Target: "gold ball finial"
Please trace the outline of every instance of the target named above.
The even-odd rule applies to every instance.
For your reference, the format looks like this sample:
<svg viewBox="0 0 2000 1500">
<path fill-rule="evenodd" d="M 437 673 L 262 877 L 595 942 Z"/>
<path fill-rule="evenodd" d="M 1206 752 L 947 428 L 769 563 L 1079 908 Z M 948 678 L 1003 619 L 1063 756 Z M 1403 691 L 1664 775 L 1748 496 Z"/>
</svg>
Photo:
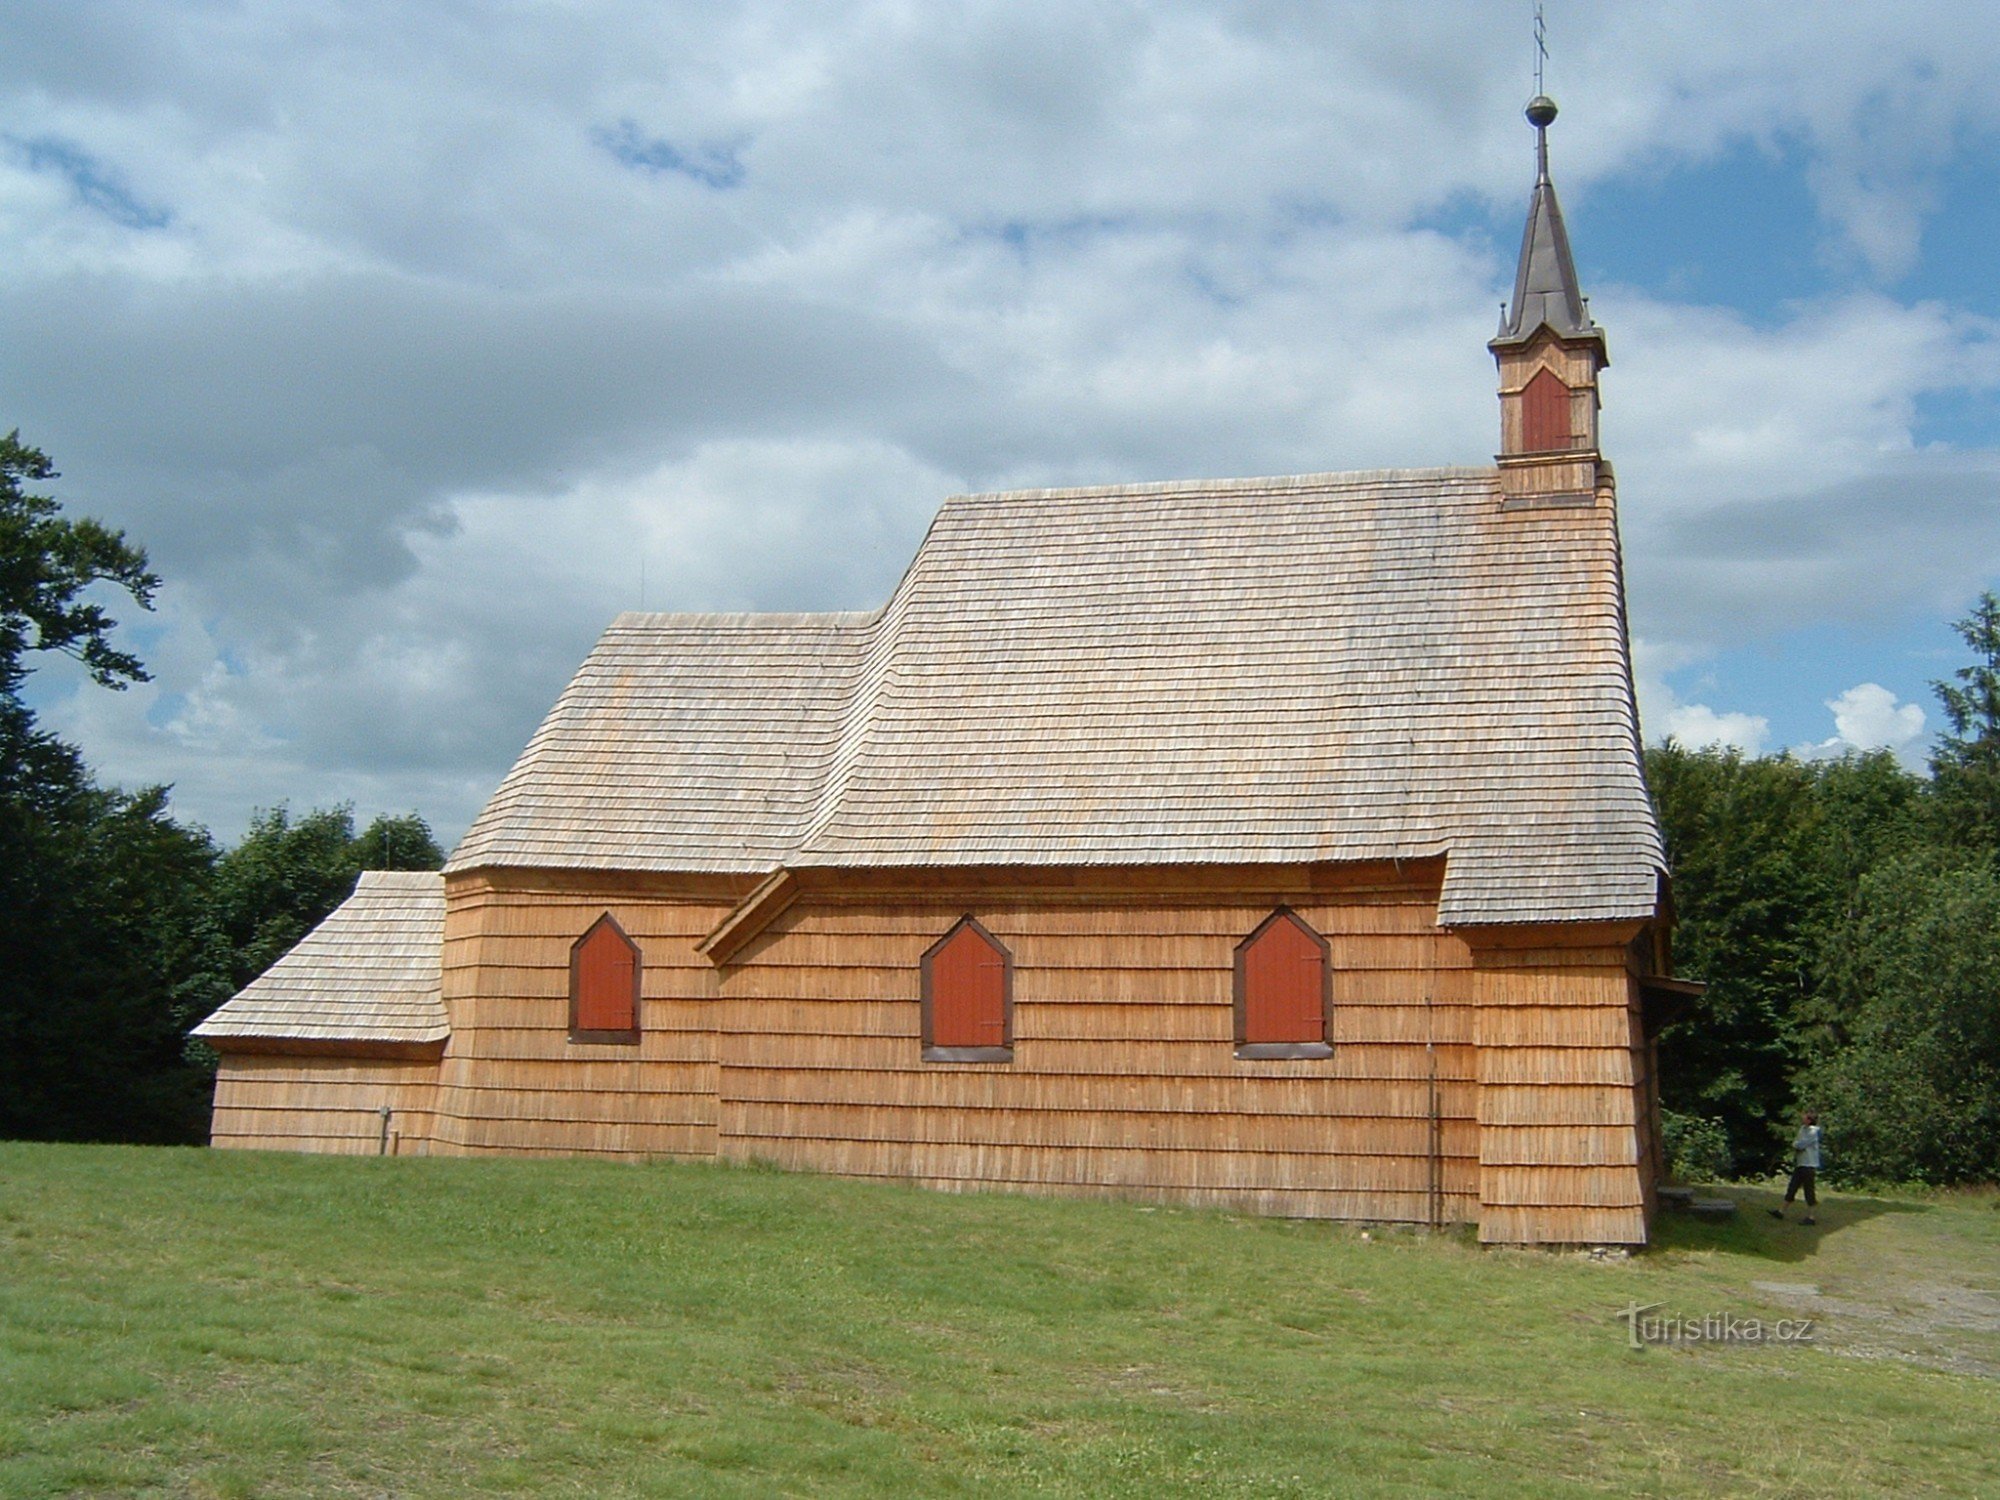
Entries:
<svg viewBox="0 0 2000 1500">
<path fill-rule="evenodd" d="M 1538 129 L 1544 129 L 1557 117 L 1558 109 L 1554 101 L 1545 95 L 1538 94 L 1526 106 L 1525 114 L 1528 121 Z"/>
</svg>

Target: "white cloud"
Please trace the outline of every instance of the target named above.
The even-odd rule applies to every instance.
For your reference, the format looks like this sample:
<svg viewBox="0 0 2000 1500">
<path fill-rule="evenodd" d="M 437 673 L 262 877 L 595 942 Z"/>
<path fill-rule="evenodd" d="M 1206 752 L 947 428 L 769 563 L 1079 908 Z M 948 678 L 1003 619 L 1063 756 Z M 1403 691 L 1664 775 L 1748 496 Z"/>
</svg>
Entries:
<svg viewBox="0 0 2000 1500">
<path fill-rule="evenodd" d="M 1750 756 L 1761 755 L 1770 736 L 1769 718 L 1741 711 L 1716 710 L 1705 704 L 1684 702 L 1666 680 L 1667 674 L 1695 664 L 1700 654 L 1683 644 L 1637 637 L 1632 641 L 1633 669 L 1643 735 L 1647 743 L 1660 743 L 1670 738 L 1686 748 L 1735 747 Z"/>
<path fill-rule="evenodd" d="M 69 471 L 61 494 L 144 540 L 168 579 L 153 690 L 55 695 L 49 718 L 119 781 L 177 780 L 183 806 L 228 833 L 258 801 L 419 805 L 448 835 L 471 814 L 603 622 L 637 597 L 640 557 L 655 608 L 867 608 L 881 602 L 941 496 L 954 488 L 1486 461 L 1497 427 L 1484 343 L 1514 256 L 1511 233 L 1439 229 L 1482 203 L 1519 212 L 1530 167 L 1518 14 L 1486 3 L 1138 7 L 1011 0 L 957 6 L 664 3 L 512 8 L 500 23 L 476 5 L 186 8 L 106 0 L 0 12 L 0 316 L 20 357 L 0 363 L 0 412 Z M 1970 310 L 1894 292 L 1942 204 L 1941 174 L 2000 130 L 2000 11 L 1702 3 L 1673 7 L 1553 6 L 1558 168 L 1585 263 L 1612 228 L 1590 218 L 1592 192 L 1753 147 L 1795 155 L 1821 218 L 1798 254 L 1860 267 L 1837 291 L 1758 315 L 1593 286 L 1614 343 L 1604 428 L 1621 475 L 1634 618 L 1675 667 L 1750 636 L 1908 608 L 1956 609 L 2000 553 L 2000 455 L 1930 449 L 1917 436 L 1924 399 L 2000 389 L 2000 331 Z M 167 219 L 152 230 L 117 223 L 6 142 L 59 138 Z M 1657 671 L 1641 674 L 1649 731 L 1760 749 L 1765 716 L 1675 699 Z M 602 143 L 624 123 L 730 172 L 635 172 Z M 1890 702 L 1864 730 L 1897 733 L 1910 708 Z"/>
<path fill-rule="evenodd" d="M 1733 747 L 1752 757 L 1762 754 L 1770 729 L 1767 717 L 1740 712 L 1718 712 L 1703 704 L 1677 704 L 1665 713 L 1666 736 L 1688 748 Z"/>
<path fill-rule="evenodd" d="M 1835 735 L 1823 741 L 1803 747 L 1796 753 L 1809 758 L 1834 757 L 1856 751 L 1891 750 L 1908 764 L 1916 764 L 1927 715 L 1920 705 L 1900 703 L 1897 695 L 1879 684 L 1866 682 L 1850 687 L 1824 704 L 1834 715 Z"/>
<path fill-rule="evenodd" d="M 595 475 L 543 494 L 464 494 L 449 501 L 444 523 L 404 535 L 412 565 L 393 578 L 314 601 L 294 629 L 239 620 L 229 662 L 204 589 L 169 582 L 147 627 L 151 682 L 108 694 L 59 664 L 37 673 L 37 704 L 46 726 L 87 746 L 97 774 L 115 784 L 175 783 L 175 810 L 233 839 L 255 806 L 356 803 L 361 816 L 419 809 L 447 841 L 456 837 L 490 793 L 597 634 L 621 609 L 871 609 L 884 603 L 954 478 L 889 445 L 864 441 L 726 441 L 628 475 Z"/>
<path fill-rule="evenodd" d="M 1922 733 L 1926 718 L 1924 710 L 1917 704 L 1900 704 L 1895 694 L 1874 682 L 1865 682 L 1848 689 L 1825 704 L 1834 714 L 1837 737 L 1846 743 L 1862 750 L 1882 748 L 1899 749 L 1911 743 Z"/>
</svg>

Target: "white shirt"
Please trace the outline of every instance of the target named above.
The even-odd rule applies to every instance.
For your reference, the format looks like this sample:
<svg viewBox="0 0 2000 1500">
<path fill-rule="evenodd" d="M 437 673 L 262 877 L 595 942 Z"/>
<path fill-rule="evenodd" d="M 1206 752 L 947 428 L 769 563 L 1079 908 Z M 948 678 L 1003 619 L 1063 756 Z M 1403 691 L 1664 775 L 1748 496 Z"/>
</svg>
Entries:
<svg viewBox="0 0 2000 1500">
<path fill-rule="evenodd" d="M 1793 1144 L 1796 1166 L 1816 1169 L 1820 1168 L 1820 1127 L 1816 1124 L 1802 1126 Z"/>
</svg>

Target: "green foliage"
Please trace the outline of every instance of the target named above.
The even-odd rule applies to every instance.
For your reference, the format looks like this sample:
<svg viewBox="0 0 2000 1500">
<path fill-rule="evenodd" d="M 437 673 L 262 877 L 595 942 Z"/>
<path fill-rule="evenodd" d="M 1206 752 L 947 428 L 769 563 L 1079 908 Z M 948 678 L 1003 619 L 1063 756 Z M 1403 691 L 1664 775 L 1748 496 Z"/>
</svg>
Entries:
<svg viewBox="0 0 2000 1500">
<path fill-rule="evenodd" d="M 1690 1116 L 1663 1109 L 1661 1115 L 1662 1140 L 1670 1176 L 1681 1182 L 1711 1181 L 1730 1177 L 1735 1157 L 1726 1131 L 1720 1119 Z"/>
<path fill-rule="evenodd" d="M 246 984 L 277 960 L 351 894 L 363 869 L 437 870 L 444 858 L 422 817 L 378 817 L 357 836 L 350 805 L 316 810 L 295 819 L 283 805 L 258 812 L 242 841 L 220 859 L 215 874 L 214 916 L 234 951 L 233 989 Z"/>
<path fill-rule="evenodd" d="M 1820 1110 L 1828 1142 L 1826 1169 L 1836 1179 L 1959 1183 L 2000 1179 L 2000 878 L 1990 864 L 1921 851 L 1884 864 L 1861 879 L 1855 916 L 1830 947 L 1826 987 L 1818 1005 L 1815 1055 L 1798 1082 L 1803 1103 Z"/>
<path fill-rule="evenodd" d="M 1838 923 L 1853 910 L 1861 880 L 1871 869 L 1928 842 L 1931 822 L 1926 782 L 1903 768 L 1889 751 L 1875 750 L 1812 765 L 1818 818 L 1812 845 L 1822 923 Z M 1823 934 L 1814 934 L 1816 947 Z"/>
<path fill-rule="evenodd" d="M 206 879 L 215 854 L 206 834 L 173 821 L 157 788 L 130 795 L 86 786 L 54 816 L 6 817 L 0 870 L 0 984 L 0 1135 L 35 1139 L 198 1140 L 205 1126 L 205 1080 L 181 1064 L 184 1031 L 227 975 L 226 952 L 205 920 Z"/>
<path fill-rule="evenodd" d="M 1689 751 L 1670 742 L 1648 752 L 1647 769 L 1667 843 L 1679 921 L 1675 939 L 1676 968 L 1707 981 L 1709 989 L 1688 1020 L 1668 1030 L 1660 1044 L 1663 1104 L 1670 1110 L 1723 1123 L 1735 1173 L 1760 1174 L 1782 1164 L 1797 1108 L 1796 1078 L 1801 1065 L 1827 1048 L 1821 999 L 1829 956 L 1853 921 L 1870 871 L 1925 844 L 1931 824 L 1926 784 L 1882 751 L 1808 763 L 1785 756 L 1746 758 L 1734 750 Z"/>
<path fill-rule="evenodd" d="M 94 584 L 109 583 L 127 591 L 141 607 L 149 607 L 160 580 L 148 570 L 145 553 L 127 543 L 123 534 L 90 519 L 64 519 L 57 500 L 24 487 L 58 477 L 47 455 L 20 442 L 18 429 L 0 439 L 0 692 L 11 696 L 19 689 L 27 669 L 22 657 L 30 651 L 55 651 L 80 661 L 98 684 L 115 688 L 147 677 L 138 658 L 110 644 L 109 635 L 116 623 L 101 605 L 83 597 Z"/>
<path fill-rule="evenodd" d="M 347 807 L 291 819 L 283 808 L 263 815 L 239 848 L 221 856 L 205 831 L 173 820 L 162 787 L 130 793 L 97 787 L 74 748 L 39 729 L 19 695 L 34 652 L 72 656 L 101 685 L 116 688 L 147 677 L 138 658 L 111 643 L 115 622 L 96 598 L 110 584 L 147 608 L 158 584 L 141 551 L 95 520 L 65 518 L 56 500 L 28 489 L 57 476 L 47 457 L 10 434 L 0 441 L 0 1136 L 165 1142 L 205 1138 L 211 1060 L 185 1044 L 186 1031 L 287 949 L 350 892 L 361 868 L 437 868 L 442 858 L 427 826 L 415 815 L 379 818 L 357 837 Z"/>
<path fill-rule="evenodd" d="M 1648 754 L 1647 769 L 1666 839 L 1679 919 L 1674 941 L 1676 969 L 1705 979 L 1709 988 L 1686 1021 L 1666 1032 L 1660 1043 L 1663 1105 L 1677 1113 L 1722 1123 L 1736 1168 L 1757 1170 L 1775 1119 L 1787 1108 L 1793 1054 L 1794 1014 L 1813 963 L 1808 938 L 1816 915 L 1811 838 L 1819 820 L 1811 768 L 1786 758 L 1746 759 L 1734 751 L 1689 751 L 1669 741 Z"/>
<path fill-rule="evenodd" d="M 1956 1183 L 2000 1177 L 2000 723 L 2000 603 L 1988 593 L 1956 627 L 1974 659 L 1936 687 L 1948 727 L 1934 752 L 1930 780 L 1912 776 L 1883 751 L 1815 764 L 1666 745 L 1648 753 L 1648 771 L 1666 835 L 1679 915 L 1677 966 L 1711 985 L 1696 1013 L 1661 1040 L 1662 1098 L 1674 1112 L 1721 1120 L 1737 1172 L 1762 1172 L 1781 1164 L 1799 1110 L 1816 1106 L 1826 1131 L 1828 1175 L 1836 1179 Z"/>
<path fill-rule="evenodd" d="M 1953 680 L 1932 683 L 1949 727 L 1938 741 L 1931 762 L 1938 823 L 1943 839 L 1955 847 L 1975 851 L 1990 860 L 2000 848 L 2000 601 L 1988 591 L 1955 627 L 1975 659 L 1955 672 Z"/>
<path fill-rule="evenodd" d="M 406 871 L 433 871 L 442 867 L 444 855 L 426 821 L 415 813 L 393 817 L 380 814 L 356 838 L 353 854 L 361 870 Z"/>
<path fill-rule="evenodd" d="M 227 971 L 203 906 L 214 851 L 205 833 L 174 822 L 159 787 L 130 794 L 95 787 L 75 749 L 39 729 L 19 696 L 31 653 L 51 651 L 74 657 L 103 686 L 118 687 L 146 676 L 138 659 L 110 644 L 113 621 L 101 605 L 82 597 L 98 584 L 121 586 L 143 607 L 157 584 L 142 553 L 96 521 L 64 519 L 56 502 L 25 487 L 56 477 L 52 464 L 13 433 L 0 440 L 0 1136 L 160 1141 L 199 1138 L 205 1111 L 203 1080 L 181 1064 L 182 1036 L 190 1016 L 207 1002 Z"/>
</svg>

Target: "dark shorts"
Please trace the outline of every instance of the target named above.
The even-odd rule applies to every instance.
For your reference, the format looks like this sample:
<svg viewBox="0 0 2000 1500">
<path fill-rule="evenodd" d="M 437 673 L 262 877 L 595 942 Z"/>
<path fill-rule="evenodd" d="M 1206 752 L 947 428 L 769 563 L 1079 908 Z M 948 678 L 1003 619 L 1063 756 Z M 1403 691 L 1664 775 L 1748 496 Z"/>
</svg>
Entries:
<svg viewBox="0 0 2000 1500">
<path fill-rule="evenodd" d="M 1800 1166 L 1794 1168 L 1785 1195 L 1785 1202 L 1790 1204 L 1802 1189 L 1808 1209 L 1816 1206 L 1816 1169 L 1812 1167 Z"/>
</svg>

